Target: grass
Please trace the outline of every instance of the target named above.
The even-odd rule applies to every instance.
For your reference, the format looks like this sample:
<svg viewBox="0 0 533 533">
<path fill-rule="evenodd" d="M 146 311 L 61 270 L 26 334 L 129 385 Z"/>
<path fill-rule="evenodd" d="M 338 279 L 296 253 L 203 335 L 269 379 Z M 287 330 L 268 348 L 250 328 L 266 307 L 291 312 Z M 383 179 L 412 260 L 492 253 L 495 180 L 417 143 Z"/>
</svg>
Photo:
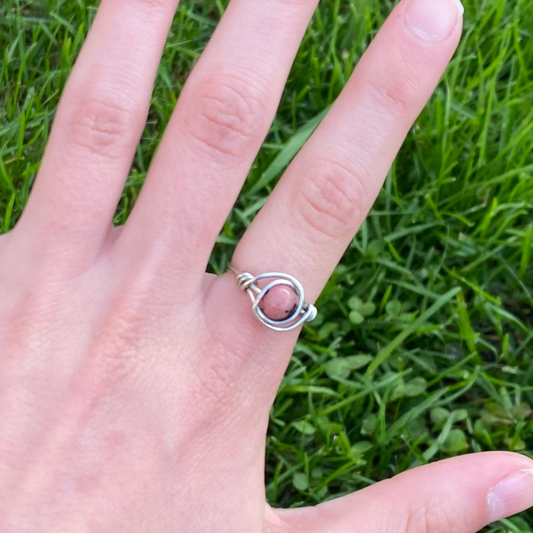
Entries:
<svg viewBox="0 0 533 533">
<path fill-rule="evenodd" d="M 350 492 L 418 464 L 468 452 L 502 449 L 532 454 L 533 360 L 533 154 L 533 6 L 526 0 L 466 0 L 465 37 L 440 86 L 411 133 L 389 175 L 380 198 L 321 296 L 319 320 L 305 327 L 271 413 L 266 474 L 268 500 L 275 506 L 300 506 Z M 59 95 L 95 13 L 95 2 L 82 0 L 27 1 L 3 0 L 0 6 L 0 200 L 0 228 L 11 229 L 23 209 L 44 148 Z M 223 270 L 238 239 L 264 201 L 282 171 L 341 90 L 361 54 L 393 5 L 387 0 L 323 0 L 303 42 L 272 129 L 214 251 L 210 267 L 215 273 Z M 199 56 L 224 9 L 221 0 L 182 0 L 159 72 L 148 124 L 116 215 L 116 224 L 124 222 L 136 199 L 158 141 L 190 69 Z M 533 532 L 533 514 L 525 513 L 486 528 L 492 532 Z"/>
</svg>

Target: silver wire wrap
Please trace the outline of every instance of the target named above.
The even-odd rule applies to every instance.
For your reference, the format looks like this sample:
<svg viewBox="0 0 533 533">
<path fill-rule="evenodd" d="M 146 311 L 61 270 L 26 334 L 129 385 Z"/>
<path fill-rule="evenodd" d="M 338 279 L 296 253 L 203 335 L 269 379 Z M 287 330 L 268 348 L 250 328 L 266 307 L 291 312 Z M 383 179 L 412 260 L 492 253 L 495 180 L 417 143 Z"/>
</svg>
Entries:
<svg viewBox="0 0 533 533">
<path fill-rule="evenodd" d="M 240 272 L 230 265 L 229 268 L 237 277 L 237 282 L 243 291 L 247 292 L 253 305 L 252 309 L 257 319 L 266 326 L 276 331 L 290 331 L 299 327 L 304 323 L 313 321 L 317 315 L 317 310 L 315 306 L 305 302 L 303 285 L 295 278 L 287 274 L 275 272 L 266 273 L 256 276 L 254 276 L 247 272 Z M 298 303 L 292 315 L 286 319 L 278 321 L 271 319 L 260 309 L 259 305 L 269 290 L 278 285 L 285 285 L 290 287 L 295 293 L 298 299 Z M 274 279 L 261 289 L 257 286 L 256 282 L 265 279 Z"/>
</svg>

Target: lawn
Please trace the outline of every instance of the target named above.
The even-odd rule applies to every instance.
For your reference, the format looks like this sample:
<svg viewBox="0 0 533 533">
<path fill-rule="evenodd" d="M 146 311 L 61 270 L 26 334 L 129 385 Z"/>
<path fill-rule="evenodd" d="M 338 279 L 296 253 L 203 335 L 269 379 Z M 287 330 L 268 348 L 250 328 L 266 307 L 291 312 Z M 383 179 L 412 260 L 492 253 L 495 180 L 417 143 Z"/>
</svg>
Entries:
<svg viewBox="0 0 533 533">
<path fill-rule="evenodd" d="M 320 298 L 318 321 L 305 327 L 271 413 L 266 472 L 267 497 L 274 506 L 310 505 L 349 492 L 419 464 L 469 452 L 502 449 L 533 454 L 532 418 L 533 398 L 533 141 L 533 5 L 527 0 L 466 0 L 464 40 L 434 96 L 416 124 L 388 176 L 379 199 Z M 9 231 L 22 212 L 41 158 L 60 93 L 93 18 L 96 2 L 81 0 L 1 0 L 0 13 L 0 231 Z M 393 6 L 388 0 L 323 0 L 303 41 L 274 124 L 237 203 L 222 232 L 210 264 L 212 272 L 223 272 L 236 243 L 276 183 L 277 178 L 340 92 L 359 57 Z M 226 0 L 181 0 L 159 73 L 148 124 L 116 215 L 116 223 L 122 225 L 135 202 L 150 161 L 185 80 L 223 12 Z M 487 527 L 486 532 L 533 532 L 533 513 L 526 513 Z"/>
</svg>

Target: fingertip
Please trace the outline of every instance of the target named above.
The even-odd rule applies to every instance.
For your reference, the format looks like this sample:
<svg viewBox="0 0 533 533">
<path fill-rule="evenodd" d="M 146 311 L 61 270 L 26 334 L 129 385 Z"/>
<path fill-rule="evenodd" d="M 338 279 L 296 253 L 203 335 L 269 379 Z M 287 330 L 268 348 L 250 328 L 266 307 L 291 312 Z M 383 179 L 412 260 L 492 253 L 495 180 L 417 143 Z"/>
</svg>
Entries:
<svg viewBox="0 0 533 533">
<path fill-rule="evenodd" d="M 459 16 L 462 18 L 464 14 L 465 11 L 464 6 L 461 2 L 460 0 L 452 0 L 454 3 L 459 13 Z"/>
<path fill-rule="evenodd" d="M 444 505 L 456 509 L 457 521 L 462 514 L 465 530 L 468 521 L 477 530 L 492 522 L 514 515 L 533 506 L 533 459 L 520 453 L 505 451 L 491 451 L 465 455 L 426 465 L 408 472 L 414 475 L 410 480 L 411 490 L 415 491 L 415 486 L 429 487 L 432 494 L 437 490 L 440 494 L 438 498 L 441 501 L 448 501 L 450 505 Z M 435 490 L 437 479 L 440 486 Z"/>
<path fill-rule="evenodd" d="M 490 523 L 513 515 L 523 511 L 533 506 L 533 468 L 514 471 L 506 476 L 489 490 L 486 500 L 488 511 L 488 522 Z"/>
<path fill-rule="evenodd" d="M 430 531 L 434 533 L 445 533 L 452 531 L 459 533 L 467 533 L 480 530 L 489 523 L 522 511 L 533 505 L 533 462 L 529 457 L 517 453 L 502 451 L 492 451 L 459 456 L 408 470 L 383 482 L 377 483 L 351 495 L 325 502 L 315 507 L 287 511 L 282 515 L 286 525 L 319 533 L 339 533 L 351 530 L 352 524 L 363 523 L 369 531 L 406 531 L 406 523 L 410 531 Z"/>
<path fill-rule="evenodd" d="M 410 0 L 405 7 L 405 20 L 409 29 L 413 35 L 423 42 L 436 43 L 446 41 L 454 32 L 462 16 L 463 11 L 462 4 L 457 0 Z"/>
<path fill-rule="evenodd" d="M 482 455 L 491 455 L 499 467 L 496 472 L 498 476 L 487 492 L 486 498 L 487 518 L 486 522 L 491 523 L 521 512 L 533 506 L 533 460 L 529 457 L 518 452 L 487 452 Z"/>
</svg>

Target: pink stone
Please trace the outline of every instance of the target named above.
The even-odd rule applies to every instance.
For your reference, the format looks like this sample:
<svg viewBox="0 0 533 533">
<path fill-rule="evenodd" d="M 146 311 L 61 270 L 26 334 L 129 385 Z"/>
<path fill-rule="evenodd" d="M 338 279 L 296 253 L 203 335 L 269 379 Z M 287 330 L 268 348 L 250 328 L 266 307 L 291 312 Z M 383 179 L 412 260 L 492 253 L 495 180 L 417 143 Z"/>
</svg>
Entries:
<svg viewBox="0 0 533 533">
<path fill-rule="evenodd" d="M 272 320 L 281 321 L 291 317 L 297 307 L 298 299 L 296 294 L 288 285 L 276 285 L 266 293 L 259 305 L 260 308 L 266 316 Z"/>
</svg>

